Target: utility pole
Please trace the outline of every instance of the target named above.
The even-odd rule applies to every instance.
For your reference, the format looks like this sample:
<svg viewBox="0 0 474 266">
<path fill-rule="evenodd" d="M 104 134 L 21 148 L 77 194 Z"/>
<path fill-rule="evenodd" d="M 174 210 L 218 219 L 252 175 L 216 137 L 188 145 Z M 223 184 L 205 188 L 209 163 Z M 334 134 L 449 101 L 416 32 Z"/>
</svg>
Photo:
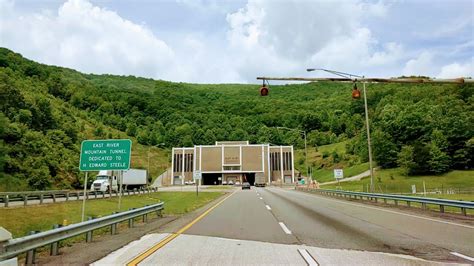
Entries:
<svg viewBox="0 0 474 266">
<path fill-rule="evenodd" d="M 370 177 L 371 179 L 370 190 L 372 194 L 374 191 L 374 178 L 373 171 L 372 156 L 371 143 L 371 139 L 369 121 L 366 92 L 366 82 L 363 82 L 364 105 L 365 109 L 365 115 L 366 123 L 367 135 L 368 149 L 369 163 Z"/>
</svg>

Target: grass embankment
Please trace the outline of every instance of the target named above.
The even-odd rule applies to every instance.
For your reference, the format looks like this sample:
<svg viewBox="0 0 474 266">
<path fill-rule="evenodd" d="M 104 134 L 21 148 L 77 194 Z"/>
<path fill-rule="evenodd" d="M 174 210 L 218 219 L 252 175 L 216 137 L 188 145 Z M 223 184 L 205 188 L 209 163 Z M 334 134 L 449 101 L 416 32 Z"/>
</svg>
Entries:
<svg viewBox="0 0 474 266">
<path fill-rule="evenodd" d="M 335 181 L 333 169 L 320 169 L 318 170 L 313 172 L 313 179 L 316 180 L 320 183 L 331 181 Z M 349 167 L 342 168 L 344 171 L 344 176 L 347 177 L 351 177 L 357 175 L 366 171 L 369 169 L 368 163 L 364 163 L 362 164 L 356 165 Z"/>
<path fill-rule="evenodd" d="M 380 193 L 386 193 L 405 194 L 411 196 L 423 197 L 423 182 L 424 180 L 427 193 L 426 197 L 457 200 L 474 201 L 474 194 L 462 193 L 465 190 L 474 188 L 474 171 L 462 171 L 454 170 L 443 175 L 409 176 L 404 176 L 398 168 L 393 169 L 384 169 L 375 171 L 375 192 Z M 370 185 L 370 176 L 358 181 L 340 182 L 340 189 L 351 191 L 366 192 Z M 448 212 L 461 213 L 459 208 L 446 207 L 444 211 Z M 336 189 L 338 184 L 322 185 L 321 188 L 328 189 Z M 433 205 L 428 205 L 428 209 L 439 211 L 439 206 Z M 416 185 L 417 194 L 412 194 L 412 185 Z M 412 203 L 412 207 L 421 207 L 422 204 Z M 471 215 L 474 214 L 474 210 L 467 210 L 467 213 Z M 433 193 L 437 191 L 440 193 Z M 402 205 L 405 203 L 399 203 Z"/>
<path fill-rule="evenodd" d="M 14 237 L 18 237 L 26 235 L 30 231 L 41 231 L 50 230 L 54 224 L 62 224 L 63 220 L 67 220 L 69 224 L 80 222 L 81 218 L 81 213 L 82 201 L 73 201 L 69 202 L 40 205 L 32 205 L 24 207 L 8 208 L 0 208 L 0 225 L 12 233 Z M 200 193 L 197 198 L 195 192 L 159 192 L 155 193 L 127 196 L 122 198 L 121 212 L 132 208 L 137 208 L 142 207 L 148 204 L 154 204 L 161 201 L 165 202 L 164 214 L 172 215 L 185 213 L 196 209 L 224 194 L 221 192 L 212 192 Z M 117 210 L 118 197 L 110 199 L 104 199 L 90 200 L 86 202 L 86 216 L 96 217 L 109 215 Z"/>
<path fill-rule="evenodd" d="M 342 142 L 320 146 L 316 148 L 312 147 L 308 147 L 308 166 L 313 168 L 312 178 L 320 183 L 331 181 L 335 181 L 334 176 L 333 169 L 340 168 L 344 170 L 344 176 L 349 177 L 357 175 L 369 169 L 368 163 L 357 164 L 353 165 L 348 161 L 344 160 L 346 153 L 346 145 L 349 141 L 342 141 Z M 295 151 L 295 167 L 299 170 L 304 170 L 305 166 L 304 159 L 305 161 L 304 149 L 300 149 Z M 337 164 L 332 157 L 333 153 L 337 153 L 339 157 Z"/>
<path fill-rule="evenodd" d="M 375 171 L 375 190 L 379 193 L 401 193 L 405 194 L 412 193 L 412 185 L 416 185 L 417 195 L 420 196 L 419 192 L 423 192 L 423 181 L 425 182 L 425 186 L 428 193 L 427 196 L 433 197 L 455 199 L 470 200 L 474 200 L 474 194 L 458 193 L 464 189 L 474 188 L 474 171 L 470 170 L 463 171 L 455 170 L 442 175 L 410 176 L 404 176 L 398 168 L 393 169 L 384 169 Z M 370 178 L 368 177 L 359 181 L 341 182 L 340 186 L 343 190 L 358 191 L 367 191 L 367 186 L 370 185 Z M 322 188 L 331 189 L 335 189 L 337 184 L 323 185 Z M 429 192 L 439 191 L 439 194 L 433 194 Z"/>
</svg>

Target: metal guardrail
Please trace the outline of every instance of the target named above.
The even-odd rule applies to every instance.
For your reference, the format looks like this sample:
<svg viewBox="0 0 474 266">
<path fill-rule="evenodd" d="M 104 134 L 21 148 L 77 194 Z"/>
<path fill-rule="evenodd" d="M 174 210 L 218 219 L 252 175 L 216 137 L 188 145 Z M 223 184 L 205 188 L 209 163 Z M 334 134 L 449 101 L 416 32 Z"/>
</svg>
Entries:
<svg viewBox="0 0 474 266">
<path fill-rule="evenodd" d="M 0 243 L 0 261 L 12 258 L 26 252 L 26 264 L 30 265 L 34 264 L 35 256 L 35 249 L 41 247 L 51 244 L 51 255 L 58 255 L 59 241 L 60 241 L 83 234 L 86 234 L 86 242 L 91 242 L 93 231 L 104 227 L 111 226 L 111 234 L 117 234 L 117 224 L 128 220 L 129 227 L 133 227 L 133 219 L 137 217 L 143 216 L 143 222 L 147 221 L 149 213 L 156 212 L 158 216 L 161 216 L 161 212 L 164 208 L 164 202 L 160 203 L 126 211 L 95 219 L 90 219 L 87 221 L 69 225 L 62 227 L 55 226 L 56 228 L 48 231 L 31 234 L 27 236 L 13 239 Z"/>
<path fill-rule="evenodd" d="M 340 196 L 346 198 L 346 197 L 358 199 L 356 198 L 360 197 L 360 199 L 367 198 L 367 200 L 373 200 L 378 203 L 378 199 L 383 199 L 385 204 L 389 200 L 393 201 L 396 206 L 399 201 L 406 202 L 408 207 L 410 207 L 412 203 L 422 203 L 422 209 L 427 209 L 427 204 L 439 206 L 440 212 L 445 213 L 445 207 L 451 207 L 460 208 L 462 214 L 466 216 L 467 214 L 466 209 L 474 209 L 474 202 L 468 201 L 453 200 L 421 197 L 386 194 L 372 193 L 360 192 L 344 191 L 340 190 L 318 189 L 313 189 L 302 187 L 297 187 L 297 190 L 305 191 L 309 192 L 313 192 L 326 195 L 335 196 Z"/>
<path fill-rule="evenodd" d="M 78 201 L 82 195 L 83 197 L 84 195 L 83 191 L 57 190 L 53 190 L 49 191 L 31 191 L 9 192 L 0 192 L 0 203 L 3 203 L 3 207 L 9 207 L 9 202 L 14 202 L 23 201 L 23 205 L 26 206 L 28 205 L 28 200 L 39 200 L 39 204 L 43 204 L 45 199 L 52 199 L 54 203 L 59 198 L 65 198 L 67 202 L 71 198 L 76 198 Z M 121 195 L 127 195 L 141 193 L 157 192 L 157 188 L 151 187 L 147 188 L 138 189 L 130 190 L 123 190 Z M 104 192 L 100 191 L 86 191 L 86 197 L 88 198 L 102 196 L 103 199 L 107 195 L 109 195 L 108 191 Z M 118 196 L 118 192 L 114 191 L 110 194 Z"/>
</svg>

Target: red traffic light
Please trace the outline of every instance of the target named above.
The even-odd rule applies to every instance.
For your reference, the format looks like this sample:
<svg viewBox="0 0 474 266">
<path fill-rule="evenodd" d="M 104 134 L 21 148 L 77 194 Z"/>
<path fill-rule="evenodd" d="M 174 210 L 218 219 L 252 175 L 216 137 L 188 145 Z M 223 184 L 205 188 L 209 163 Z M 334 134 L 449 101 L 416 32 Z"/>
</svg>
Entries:
<svg viewBox="0 0 474 266">
<path fill-rule="evenodd" d="M 264 85 L 260 88 L 260 95 L 263 96 L 267 96 L 269 92 L 268 88 Z"/>
<path fill-rule="evenodd" d="M 355 99 L 359 99 L 361 95 L 361 94 L 357 87 L 356 83 L 354 83 L 354 86 L 352 92 L 352 98 Z"/>
</svg>

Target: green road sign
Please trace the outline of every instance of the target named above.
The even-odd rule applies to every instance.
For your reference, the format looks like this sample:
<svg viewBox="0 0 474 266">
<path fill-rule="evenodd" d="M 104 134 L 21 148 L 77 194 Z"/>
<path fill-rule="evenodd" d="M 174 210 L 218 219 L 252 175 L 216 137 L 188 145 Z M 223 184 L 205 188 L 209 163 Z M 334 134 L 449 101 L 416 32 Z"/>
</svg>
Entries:
<svg viewBox="0 0 474 266">
<path fill-rule="evenodd" d="M 132 143 L 130 139 L 111 139 L 109 140 L 84 140 L 81 145 L 80 165 L 79 166 L 80 171 L 88 171 L 111 170 L 128 170 L 130 167 L 131 147 Z"/>
</svg>

